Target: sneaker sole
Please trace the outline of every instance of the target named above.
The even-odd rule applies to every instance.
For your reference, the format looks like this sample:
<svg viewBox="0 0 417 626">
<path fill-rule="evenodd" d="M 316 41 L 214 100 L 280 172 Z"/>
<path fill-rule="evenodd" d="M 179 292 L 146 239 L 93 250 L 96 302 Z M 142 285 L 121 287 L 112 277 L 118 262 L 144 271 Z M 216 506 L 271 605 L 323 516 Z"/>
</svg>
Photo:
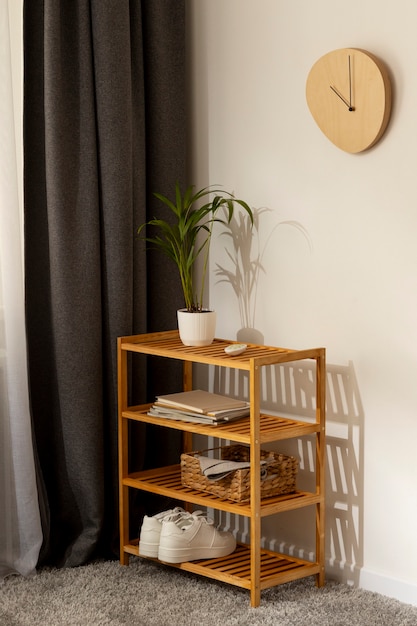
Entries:
<svg viewBox="0 0 417 626">
<path fill-rule="evenodd" d="M 231 549 L 231 547 L 215 548 L 197 548 L 193 549 L 185 548 L 166 548 L 160 546 L 158 556 L 159 560 L 168 563 L 179 563 L 196 560 L 217 558 L 227 556 L 233 552 L 235 548 Z"/>
<path fill-rule="evenodd" d="M 139 556 L 143 556 L 145 557 L 158 559 L 159 548 L 159 544 L 148 544 L 141 542 L 139 545 Z"/>
</svg>

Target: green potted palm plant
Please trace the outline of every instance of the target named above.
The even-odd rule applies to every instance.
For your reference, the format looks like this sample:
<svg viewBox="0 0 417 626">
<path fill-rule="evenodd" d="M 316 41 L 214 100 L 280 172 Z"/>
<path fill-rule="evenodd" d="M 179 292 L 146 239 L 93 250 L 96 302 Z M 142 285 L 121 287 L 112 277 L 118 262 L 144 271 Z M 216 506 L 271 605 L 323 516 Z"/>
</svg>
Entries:
<svg viewBox="0 0 417 626">
<path fill-rule="evenodd" d="M 175 189 L 175 198 L 171 199 L 159 193 L 154 193 L 155 197 L 171 211 L 171 219 L 154 218 L 138 227 L 138 235 L 155 248 L 161 251 L 176 264 L 182 285 L 185 308 L 178 311 L 178 321 L 180 337 L 185 345 L 201 346 L 212 343 L 215 332 L 216 312 L 204 308 L 203 302 L 211 238 L 215 222 L 230 224 L 234 211 L 235 205 L 239 205 L 249 216 L 251 224 L 253 221 L 252 210 L 245 201 L 235 198 L 232 193 L 208 186 L 196 191 L 193 185 L 188 186 L 183 194 L 177 182 Z M 201 256 L 201 270 L 197 272 L 195 266 Z M 148 227 L 149 231 L 144 234 L 144 229 Z"/>
</svg>

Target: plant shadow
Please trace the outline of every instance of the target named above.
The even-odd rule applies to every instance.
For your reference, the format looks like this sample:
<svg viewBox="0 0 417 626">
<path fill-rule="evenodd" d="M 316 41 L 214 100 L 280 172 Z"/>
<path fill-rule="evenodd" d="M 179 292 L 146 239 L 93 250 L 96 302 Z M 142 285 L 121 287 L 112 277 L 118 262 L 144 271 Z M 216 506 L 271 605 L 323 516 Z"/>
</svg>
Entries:
<svg viewBox="0 0 417 626">
<path fill-rule="evenodd" d="M 264 342 L 263 335 L 260 330 L 256 329 L 256 314 L 258 298 L 259 279 L 261 275 L 267 273 L 263 264 L 263 258 L 270 242 L 279 227 L 289 226 L 298 230 L 305 238 L 311 250 L 311 241 L 305 228 L 296 220 L 283 220 L 276 223 L 265 237 L 261 229 L 261 217 L 270 212 L 268 207 L 253 209 L 253 225 L 248 215 L 241 212 L 237 213 L 229 224 L 225 224 L 225 228 L 220 236 L 229 238 L 231 246 L 225 246 L 228 263 L 223 265 L 216 263 L 214 272 L 218 279 L 217 284 L 224 283 L 230 285 L 237 300 L 241 326 L 237 333 L 237 340 L 260 344 Z"/>
</svg>

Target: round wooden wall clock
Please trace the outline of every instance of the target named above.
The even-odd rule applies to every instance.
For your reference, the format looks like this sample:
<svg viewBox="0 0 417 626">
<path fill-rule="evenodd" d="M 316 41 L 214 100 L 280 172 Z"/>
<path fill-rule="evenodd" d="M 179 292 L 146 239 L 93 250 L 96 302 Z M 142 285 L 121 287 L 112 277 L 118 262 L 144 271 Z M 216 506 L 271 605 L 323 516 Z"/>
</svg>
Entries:
<svg viewBox="0 0 417 626">
<path fill-rule="evenodd" d="M 336 146 L 349 153 L 358 153 L 371 147 L 381 138 L 387 126 L 391 110 L 391 86 L 387 70 L 382 62 L 369 52 L 353 48 L 344 48 L 329 52 L 320 58 L 313 66 L 307 78 L 306 91 L 307 102 L 312 115 L 321 130 Z"/>
</svg>

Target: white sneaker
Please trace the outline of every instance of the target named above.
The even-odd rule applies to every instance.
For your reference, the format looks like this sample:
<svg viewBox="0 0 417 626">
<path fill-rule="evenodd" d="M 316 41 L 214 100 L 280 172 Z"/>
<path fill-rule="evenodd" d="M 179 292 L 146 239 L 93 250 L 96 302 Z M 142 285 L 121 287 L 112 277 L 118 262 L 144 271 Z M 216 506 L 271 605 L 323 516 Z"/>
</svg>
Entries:
<svg viewBox="0 0 417 626">
<path fill-rule="evenodd" d="M 163 520 L 160 538 L 158 556 L 159 560 L 169 563 L 178 563 L 195 560 L 222 557 L 230 554 L 236 549 L 236 541 L 233 535 L 229 532 L 216 529 L 213 521 L 195 514 L 188 514 L 176 522 L 167 519 Z"/>
<path fill-rule="evenodd" d="M 145 515 L 143 521 L 140 534 L 139 547 L 139 555 L 154 558 L 158 558 L 158 554 L 162 524 L 165 519 L 169 519 L 174 522 L 179 520 L 182 516 L 186 514 L 186 511 L 180 507 L 176 507 L 176 508 L 162 512 L 150 517 Z"/>
</svg>

